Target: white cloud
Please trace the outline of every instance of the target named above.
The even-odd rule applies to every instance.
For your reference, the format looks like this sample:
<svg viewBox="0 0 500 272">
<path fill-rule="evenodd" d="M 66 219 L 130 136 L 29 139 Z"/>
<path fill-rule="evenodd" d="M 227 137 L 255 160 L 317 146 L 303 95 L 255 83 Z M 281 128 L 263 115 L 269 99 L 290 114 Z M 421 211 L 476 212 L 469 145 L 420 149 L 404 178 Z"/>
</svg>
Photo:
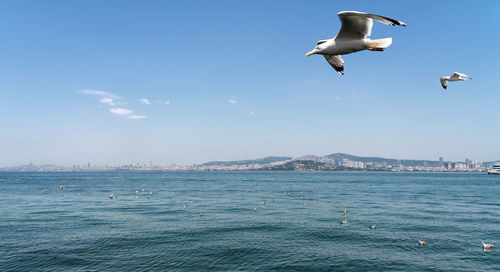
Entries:
<svg viewBox="0 0 500 272">
<path fill-rule="evenodd" d="M 338 96 L 335 97 L 336 100 L 340 100 L 342 98 Z"/>
<path fill-rule="evenodd" d="M 123 116 L 128 115 L 133 113 L 133 111 L 128 109 L 122 108 L 111 108 L 113 109 L 108 110 L 112 113 Z"/>
<path fill-rule="evenodd" d="M 131 115 L 126 118 L 128 119 L 144 119 L 148 117 L 145 115 Z"/>
<path fill-rule="evenodd" d="M 168 100 L 164 103 L 167 105 L 170 105 L 171 102 Z"/>
<path fill-rule="evenodd" d="M 77 92 L 89 95 L 99 96 L 108 98 L 121 99 L 121 98 L 114 94 L 108 92 L 96 90 L 86 89 L 84 90 L 80 90 Z"/>
<path fill-rule="evenodd" d="M 153 105 L 152 104 L 152 103 L 146 98 L 142 98 L 139 100 L 141 104 Z"/>
<path fill-rule="evenodd" d="M 102 98 L 101 100 L 100 98 L 100 103 L 107 104 L 111 105 L 112 106 L 116 104 L 114 103 L 112 98 Z"/>
<path fill-rule="evenodd" d="M 253 112 L 249 112 L 250 117 L 251 116 L 255 116 L 255 112 L 251 111 Z"/>
<path fill-rule="evenodd" d="M 236 104 L 237 102 L 237 101 L 233 99 L 229 99 L 228 102 L 231 104 Z"/>
</svg>

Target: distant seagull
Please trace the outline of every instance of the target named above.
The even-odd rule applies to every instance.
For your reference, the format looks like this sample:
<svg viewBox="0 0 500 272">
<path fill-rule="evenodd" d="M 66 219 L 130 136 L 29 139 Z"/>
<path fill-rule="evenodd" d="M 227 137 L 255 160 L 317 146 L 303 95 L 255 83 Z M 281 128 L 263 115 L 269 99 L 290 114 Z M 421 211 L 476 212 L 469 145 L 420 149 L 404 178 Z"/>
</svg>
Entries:
<svg viewBox="0 0 500 272">
<path fill-rule="evenodd" d="M 44 193 L 48 190 L 45 189 L 43 189 L 42 192 Z"/>
<path fill-rule="evenodd" d="M 65 189 L 64 188 L 64 186 L 62 185 L 58 188 L 61 190 Z"/>
<path fill-rule="evenodd" d="M 307 206 L 307 203 L 305 201 L 304 203 L 304 208 L 308 207 Z"/>
<path fill-rule="evenodd" d="M 273 202 L 276 203 L 278 201 L 275 199 L 273 199 Z"/>
<path fill-rule="evenodd" d="M 484 251 L 485 250 L 490 250 L 494 248 L 494 244 L 492 243 L 484 243 L 483 241 L 481 242 L 483 246 Z"/>
<path fill-rule="evenodd" d="M 204 215 L 200 212 L 199 217 L 200 215 L 200 217 Z"/>
<path fill-rule="evenodd" d="M 418 243 L 420 246 L 423 246 L 427 244 L 427 240 L 419 240 Z"/>
<path fill-rule="evenodd" d="M 343 209 L 342 216 L 345 216 L 347 212 L 348 211 L 344 210 Z"/>
<path fill-rule="evenodd" d="M 308 56 L 315 54 L 319 54 L 323 55 L 330 65 L 340 74 L 344 75 L 344 62 L 340 55 L 343 55 L 368 49 L 372 51 L 382 51 L 392 44 L 392 38 L 379 39 L 373 40 L 367 39 L 371 34 L 374 19 L 382 23 L 389 25 L 397 25 L 406 26 L 405 23 L 393 19 L 378 15 L 354 11 L 342 11 L 337 14 L 342 24 L 341 28 L 337 36 L 331 39 L 323 40 L 318 41 L 316 47 L 305 55 Z"/>
<path fill-rule="evenodd" d="M 109 198 L 110 196 L 110 199 L 114 199 L 117 197 L 113 194 L 110 194 Z"/>
<path fill-rule="evenodd" d="M 442 86 L 446 91 L 447 87 L 447 81 L 463 81 L 467 79 L 472 79 L 472 78 L 464 74 L 456 72 L 454 72 L 451 76 L 441 77 L 440 80 Z"/>
<path fill-rule="evenodd" d="M 256 212 L 257 208 L 253 208 L 253 212 Z"/>
<path fill-rule="evenodd" d="M 373 226 L 369 226 L 371 227 L 369 228 L 373 230 L 377 228 L 376 227 L 375 225 L 371 225 Z"/>
<path fill-rule="evenodd" d="M 346 219 L 342 219 L 344 220 L 340 221 L 341 224 L 347 224 L 347 220 Z"/>
<path fill-rule="evenodd" d="M 265 205 L 265 201 L 261 201 L 261 204 L 264 205 Z"/>
</svg>

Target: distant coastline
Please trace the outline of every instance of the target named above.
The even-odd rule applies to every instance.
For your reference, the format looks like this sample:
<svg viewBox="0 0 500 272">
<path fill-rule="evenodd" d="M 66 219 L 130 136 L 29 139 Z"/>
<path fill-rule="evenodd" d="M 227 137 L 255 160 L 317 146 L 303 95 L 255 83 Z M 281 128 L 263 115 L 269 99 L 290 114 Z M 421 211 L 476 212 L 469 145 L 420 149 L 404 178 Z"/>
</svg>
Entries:
<svg viewBox="0 0 500 272">
<path fill-rule="evenodd" d="M 378 172 L 382 171 L 399 172 L 485 172 L 492 168 L 495 163 L 500 163 L 500 161 L 480 162 L 474 162 L 468 159 L 461 161 L 445 161 L 442 157 L 438 160 L 405 160 L 375 157 L 363 157 L 342 153 L 336 153 L 324 156 L 317 156 L 309 155 L 295 158 L 289 157 L 268 157 L 252 160 L 224 161 L 213 161 L 201 164 L 194 164 L 190 166 L 168 165 L 154 165 L 151 161 L 149 164 L 141 163 L 130 164 L 115 166 L 99 166 L 88 163 L 84 165 L 75 165 L 68 167 L 47 164 L 43 165 L 37 165 L 31 164 L 12 167 L 6 167 L 0 168 L 0 171 L 7 172 L 90 172 L 113 171 L 320 171 L 324 172 L 329 171 L 347 171 L 370 172 L 374 171 Z"/>
</svg>

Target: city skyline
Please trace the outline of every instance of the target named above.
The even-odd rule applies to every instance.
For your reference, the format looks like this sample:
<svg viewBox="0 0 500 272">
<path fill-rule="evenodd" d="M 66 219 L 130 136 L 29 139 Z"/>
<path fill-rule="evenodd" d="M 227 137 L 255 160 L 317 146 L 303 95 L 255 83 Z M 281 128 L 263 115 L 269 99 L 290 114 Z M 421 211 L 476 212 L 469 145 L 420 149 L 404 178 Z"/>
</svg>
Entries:
<svg viewBox="0 0 500 272">
<path fill-rule="evenodd" d="M 408 159 L 446 158 L 452 160 L 494 161 L 500 159 L 500 127 L 495 122 L 500 113 L 500 94 L 495 67 L 500 66 L 495 46 L 500 38 L 494 35 L 500 10 L 500 1 L 486 1 L 477 6 L 465 1 L 376 2 L 364 1 L 337 2 L 325 1 L 316 3 L 320 8 L 304 9 L 304 3 L 296 1 L 260 1 L 247 3 L 230 1 L 169 3 L 160 1 L 135 2 L 129 1 L 22 1 L 2 1 L 0 5 L 0 31 L 3 37 L 0 46 L 0 98 L 0 167 L 28 164 L 76 165 L 91 162 L 98 165 L 117 164 L 136 161 L 186 165 L 214 160 L 234 160 L 279 155 L 297 157 L 306 154 L 325 154 L 325 150 L 353 154 Z M 375 23 L 373 38 L 393 37 L 393 44 L 383 52 L 362 52 L 345 56 L 345 76 L 338 76 L 321 57 L 304 57 L 317 40 L 330 38 L 338 32 L 340 22 L 335 14 L 343 10 L 355 10 L 384 15 L 408 23 L 405 29 Z M 455 71 L 465 73 L 475 79 L 458 84 L 451 83 L 444 93 L 438 79 Z"/>
<path fill-rule="evenodd" d="M 229 169 L 236 170 L 240 168 L 230 168 L 233 166 L 245 165 L 250 166 L 255 164 L 262 165 L 272 165 L 276 162 L 295 161 L 312 161 L 329 162 L 337 164 L 341 166 L 343 160 L 347 160 L 347 163 L 354 163 L 355 168 L 365 168 L 358 165 L 366 165 L 366 161 L 377 162 L 380 160 L 386 161 L 394 161 L 389 164 L 401 165 L 414 164 L 416 162 L 433 164 L 438 163 L 446 169 L 455 169 L 455 165 L 459 165 L 457 169 L 464 165 L 469 169 L 471 165 L 478 165 L 485 166 L 500 163 L 500 159 L 487 161 L 483 160 L 477 161 L 471 160 L 467 157 L 462 160 L 451 160 L 440 157 L 437 159 L 432 159 L 392 158 L 376 156 L 361 156 L 342 153 L 332 153 L 325 155 L 305 155 L 292 157 L 288 156 L 269 156 L 257 158 L 248 158 L 239 160 L 223 161 L 214 160 L 202 162 L 195 162 L 191 164 L 180 164 L 169 162 L 135 161 L 113 164 L 108 163 L 104 164 L 96 164 L 91 162 L 69 165 L 60 165 L 51 163 L 37 164 L 30 162 L 26 164 L 5 166 L 0 166 L 0 170 L 28 167 L 38 167 L 74 169 L 143 169 L 170 170 L 178 168 L 185 170 Z M 333 159 L 337 156 L 345 156 L 348 158 L 338 159 Z M 228 168 L 218 166 L 232 166 Z"/>
</svg>

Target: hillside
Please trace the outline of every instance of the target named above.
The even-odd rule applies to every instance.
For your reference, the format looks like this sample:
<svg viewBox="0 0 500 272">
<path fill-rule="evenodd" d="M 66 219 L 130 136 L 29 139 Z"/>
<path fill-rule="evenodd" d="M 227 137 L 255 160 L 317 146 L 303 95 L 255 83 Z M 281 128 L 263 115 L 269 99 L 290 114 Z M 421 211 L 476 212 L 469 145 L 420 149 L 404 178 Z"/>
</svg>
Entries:
<svg viewBox="0 0 500 272">
<path fill-rule="evenodd" d="M 285 157 L 272 156 L 253 160 L 249 160 L 227 161 L 213 161 L 202 164 L 200 166 L 206 167 L 215 166 L 234 166 L 251 165 L 255 164 L 264 165 L 270 164 L 272 163 L 291 160 L 293 158 L 289 157 Z"/>
</svg>

